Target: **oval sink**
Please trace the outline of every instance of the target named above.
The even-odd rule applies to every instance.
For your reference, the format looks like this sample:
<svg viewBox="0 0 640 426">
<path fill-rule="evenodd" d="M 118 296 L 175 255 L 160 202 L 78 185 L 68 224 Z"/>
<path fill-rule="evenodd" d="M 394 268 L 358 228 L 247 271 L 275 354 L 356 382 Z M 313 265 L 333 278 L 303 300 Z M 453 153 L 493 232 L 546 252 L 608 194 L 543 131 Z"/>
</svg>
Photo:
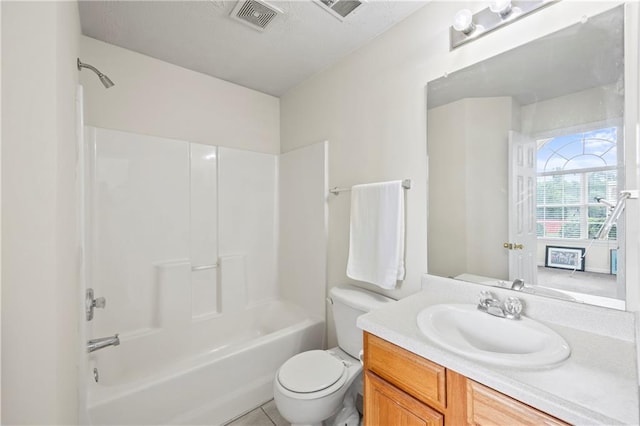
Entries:
<svg viewBox="0 0 640 426">
<path fill-rule="evenodd" d="M 557 333 L 541 323 L 525 317 L 515 320 L 497 317 L 478 310 L 474 304 L 438 304 L 424 309 L 417 315 L 417 324 L 421 332 L 436 343 L 454 352 L 472 359 L 502 366 L 521 367 L 540 367 L 557 363 L 569 357 L 571 351 L 566 341 Z"/>
</svg>

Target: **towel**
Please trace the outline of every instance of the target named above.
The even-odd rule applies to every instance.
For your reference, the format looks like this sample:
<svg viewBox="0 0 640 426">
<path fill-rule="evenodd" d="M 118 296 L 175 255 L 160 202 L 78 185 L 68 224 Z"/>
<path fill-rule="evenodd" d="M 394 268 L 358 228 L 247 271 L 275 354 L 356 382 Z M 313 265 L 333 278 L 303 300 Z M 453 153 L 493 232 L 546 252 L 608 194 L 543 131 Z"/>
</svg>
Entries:
<svg viewBox="0 0 640 426">
<path fill-rule="evenodd" d="M 349 253 L 347 268 L 347 276 L 356 280 L 368 282 L 379 286 L 385 289 L 392 289 L 396 287 L 398 280 L 404 279 L 405 272 L 404 265 L 404 193 L 401 181 L 388 182 L 353 186 L 351 194 L 350 238 Z"/>
</svg>

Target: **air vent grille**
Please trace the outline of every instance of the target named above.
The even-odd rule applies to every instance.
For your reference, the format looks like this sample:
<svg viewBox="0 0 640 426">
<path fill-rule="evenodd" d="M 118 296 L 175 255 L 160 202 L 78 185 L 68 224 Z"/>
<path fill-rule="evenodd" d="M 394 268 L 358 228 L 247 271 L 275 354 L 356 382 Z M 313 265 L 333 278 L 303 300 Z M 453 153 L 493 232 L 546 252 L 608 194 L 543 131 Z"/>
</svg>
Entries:
<svg viewBox="0 0 640 426">
<path fill-rule="evenodd" d="M 319 4 L 323 9 L 327 11 L 332 15 L 342 21 L 349 15 L 365 3 L 365 0 L 316 0 L 317 4 Z"/>
<path fill-rule="evenodd" d="M 255 0 L 247 0 L 245 1 L 239 1 L 231 14 L 231 17 L 244 23 L 262 32 L 282 11 L 275 7 L 263 1 Z"/>
</svg>

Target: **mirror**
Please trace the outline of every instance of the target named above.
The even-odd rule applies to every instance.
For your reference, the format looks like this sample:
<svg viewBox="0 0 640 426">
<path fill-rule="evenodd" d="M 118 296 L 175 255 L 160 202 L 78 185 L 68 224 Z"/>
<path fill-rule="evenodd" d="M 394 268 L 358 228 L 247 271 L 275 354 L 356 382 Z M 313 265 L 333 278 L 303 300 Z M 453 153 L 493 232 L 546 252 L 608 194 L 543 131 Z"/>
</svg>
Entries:
<svg viewBox="0 0 640 426">
<path fill-rule="evenodd" d="M 624 258 L 624 215 L 615 221 L 604 239 L 593 239 L 607 220 L 624 185 L 625 172 L 623 130 L 624 104 L 624 8 L 619 6 L 600 15 L 428 83 L 427 88 L 427 149 L 429 164 L 428 273 L 489 285 L 511 288 L 515 279 L 523 279 L 526 285 L 520 291 L 621 309 L 625 309 Z"/>
</svg>

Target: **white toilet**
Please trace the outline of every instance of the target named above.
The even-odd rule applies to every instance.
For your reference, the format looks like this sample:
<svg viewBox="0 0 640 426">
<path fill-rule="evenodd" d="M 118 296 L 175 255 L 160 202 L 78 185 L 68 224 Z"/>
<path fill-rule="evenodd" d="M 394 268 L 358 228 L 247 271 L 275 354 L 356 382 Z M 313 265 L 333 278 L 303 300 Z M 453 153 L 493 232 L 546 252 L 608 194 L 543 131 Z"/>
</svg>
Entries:
<svg viewBox="0 0 640 426">
<path fill-rule="evenodd" d="M 378 308 L 395 300 L 359 288 L 347 285 L 330 289 L 330 296 L 336 329 L 338 347 L 327 350 L 312 350 L 295 355 L 284 363 L 277 372 L 274 382 L 274 400 L 281 415 L 293 425 L 319 425 L 323 422 L 350 426 L 358 424 L 358 414 L 355 407 L 355 400 L 358 393 L 362 394 L 362 366 L 359 358 L 363 340 L 362 331 L 356 327 L 356 319 L 362 314 Z"/>
</svg>

